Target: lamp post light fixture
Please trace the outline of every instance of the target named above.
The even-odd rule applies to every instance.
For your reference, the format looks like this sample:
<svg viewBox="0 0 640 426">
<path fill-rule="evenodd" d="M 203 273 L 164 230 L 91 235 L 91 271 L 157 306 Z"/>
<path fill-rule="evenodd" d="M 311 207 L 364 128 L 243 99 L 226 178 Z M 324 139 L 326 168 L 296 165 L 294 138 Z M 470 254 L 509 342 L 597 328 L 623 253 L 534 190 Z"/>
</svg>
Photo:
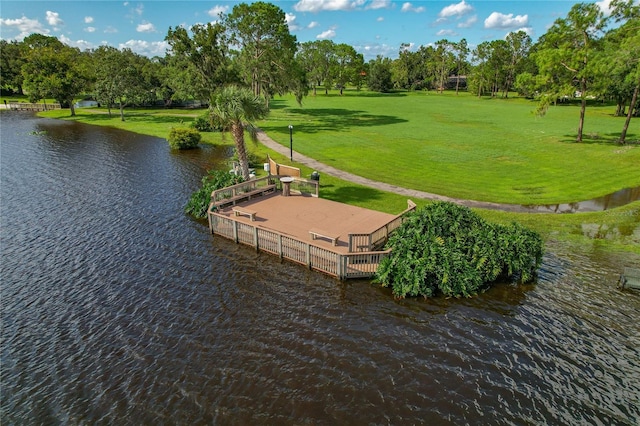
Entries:
<svg viewBox="0 0 640 426">
<path fill-rule="evenodd" d="M 289 128 L 290 136 L 290 161 L 293 162 L 293 152 L 292 145 L 293 147 L 292 135 L 293 125 L 290 124 L 288 127 Z"/>
</svg>

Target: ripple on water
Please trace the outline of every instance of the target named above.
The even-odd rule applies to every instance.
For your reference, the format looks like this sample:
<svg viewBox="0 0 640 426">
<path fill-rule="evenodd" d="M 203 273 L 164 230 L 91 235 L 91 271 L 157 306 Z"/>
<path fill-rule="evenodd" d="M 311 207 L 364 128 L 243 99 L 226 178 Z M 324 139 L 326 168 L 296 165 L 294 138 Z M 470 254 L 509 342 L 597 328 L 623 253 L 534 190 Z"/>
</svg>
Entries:
<svg viewBox="0 0 640 426">
<path fill-rule="evenodd" d="M 473 299 L 394 300 L 389 292 L 365 281 L 340 282 L 210 235 L 206 226 L 183 215 L 183 204 L 209 164 L 220 162 L 209 150 L 182 156 L 170 152 L 162 140 L 70 123 L 2 115 L 3 131 L 23 136 L 1 140 L 1 295 L 2 423 L 238 424 L 638 424 L 640 400 L 639 325 L 640 296 L 614 290 L 621 262 L 588 250 L 577 254 L 551 246 L 535 285 L 519 286 L 504 283 Z M 47 135 L 26 137 L 35 126 Z"/>
</svg>

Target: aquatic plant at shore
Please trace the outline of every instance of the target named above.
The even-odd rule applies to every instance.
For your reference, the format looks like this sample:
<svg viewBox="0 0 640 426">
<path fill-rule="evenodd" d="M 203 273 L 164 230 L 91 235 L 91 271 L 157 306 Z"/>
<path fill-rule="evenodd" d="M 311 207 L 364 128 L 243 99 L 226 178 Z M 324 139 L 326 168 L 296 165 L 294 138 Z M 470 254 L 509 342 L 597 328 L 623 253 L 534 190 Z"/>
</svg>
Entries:
<svg viewBox="0 0 640 426">
<path fill-rule="evenodd" d="M 375 280 L 386 287 L 391 287 L 396 297 L 416 296 L 431 297 L 440 293 L 448 297 L 470 297 L 499 278 L 518 279 L 523 282 L 532 281 L 542 260 L 543 250 L 543 239 L 535 232 L 515 223 L 507 225 L 489 223 L 468 208 L 449 202 L 436 202 L 407 215 L 406 219 L 390 238 L 386 247 L 392 249 L 390 256 L 384 259 L 378 267 Z"/>
<path fill-rule="evenodd" d="M 210 170 L 202 179 L 202 187 L 193 193 L 185 207 L 185 212 L 197 218 L 201 219 L 207 217 L 207 211 L 211 198 L 211 194 L 214 190 L 219 189 L 239 183 L 243 182 L 243 177 L 235 175 L 226 171 L 214 170 Z"/>
</svg>

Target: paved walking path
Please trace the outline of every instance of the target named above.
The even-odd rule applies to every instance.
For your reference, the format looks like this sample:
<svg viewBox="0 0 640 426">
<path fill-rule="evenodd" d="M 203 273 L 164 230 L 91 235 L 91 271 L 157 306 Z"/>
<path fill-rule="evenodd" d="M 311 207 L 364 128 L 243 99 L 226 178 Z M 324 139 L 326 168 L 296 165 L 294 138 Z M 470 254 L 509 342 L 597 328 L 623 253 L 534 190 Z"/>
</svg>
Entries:
<svg viewBox="0 0 640 426">
<path fill-rule="evenodd" d="M 353 174 L 333 167 L 320 162 L 297 152 L 293 150 L 293 157 L 295 161 L 322 173 L 338 178 L 365 186 L 384 191 L 400 194 L 412 198 L 446 201 L 452 202 L 472 208 L 478 208 L 498 210 L 513 212 L 532 212 L 536 211 L 520 205 L 493 203 L 458 199 L 421 191 L 400 187 L 382 182 L 376 181 Z M 272 139 L 264 132 L 260 130 L 257 135 L 260 142 L 267 147 L 279 153 L 288 157 L 290 154 L 290 149 L 278 143 Z"/>
</svg>

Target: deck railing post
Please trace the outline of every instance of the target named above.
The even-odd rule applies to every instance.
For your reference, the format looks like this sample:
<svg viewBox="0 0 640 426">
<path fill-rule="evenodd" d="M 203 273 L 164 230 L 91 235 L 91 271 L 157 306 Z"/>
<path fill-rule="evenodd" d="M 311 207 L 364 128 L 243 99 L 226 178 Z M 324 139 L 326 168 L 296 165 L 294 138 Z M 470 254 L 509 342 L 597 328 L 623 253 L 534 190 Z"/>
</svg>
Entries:
<svg viewBox="0 0 640 426">
<path fill-rule="evenodd" d="M 311 249 L 311 245 L 307 243 L 306 246 L 306 263 L 309 269 L 313 268 L 312 267 L 311 260 L 311 255 L 310 253 Z"/>
<path fill-rule="evenodd" d="M 238 227 L 238 223 L 237 221 L 233 221 L 233 237 L 235 242 L 237 243 L 239 242 Z"/>
<path fill-rule="evenodd" d="M 282 234 L 278 234 L 278 250 L 280 258 L 281 259 L 285 258 L 284 257 L 282 239 Z"/>
<path fill-rule="evenodd" d="M 258 234 L 258 229 L 257 227 L 253 227 L 254 233 L 254 238 L 255 248 L 257 252 L 259 251 Z"/>
</svg>

